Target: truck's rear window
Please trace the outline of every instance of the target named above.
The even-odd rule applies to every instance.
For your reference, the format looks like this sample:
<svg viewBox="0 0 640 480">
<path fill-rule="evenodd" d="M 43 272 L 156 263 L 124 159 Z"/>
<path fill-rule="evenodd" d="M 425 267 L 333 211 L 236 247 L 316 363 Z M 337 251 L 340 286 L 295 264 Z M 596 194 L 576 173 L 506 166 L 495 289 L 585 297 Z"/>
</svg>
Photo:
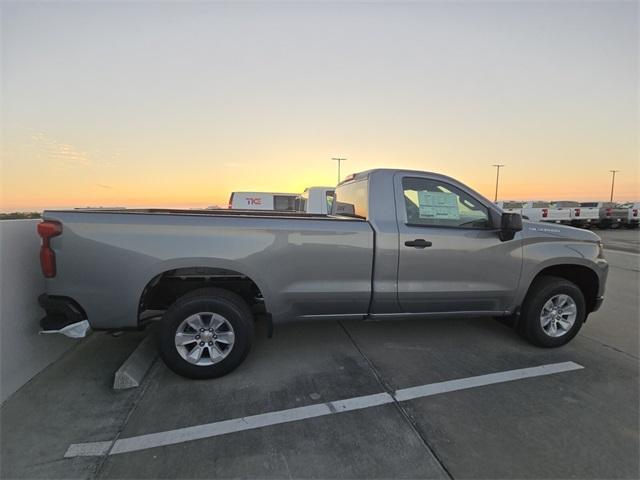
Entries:
<svg viewBox="0 0 640 480">
<path fill-rule="evenodd" d="M 581 208 L 582 207 L 591 208 L 598 207 L 598 203 L 596 202 L 584 202 L 580 203 Z"/>
<path fill-rule="evenodd" d="M 335 199 L 333 207 L 333 213 L 339 215 L 353 216 L 366 219 L 368 215 L 368 183 L 367 179 L 357 181 L 348 183 L 337 187 L 335 193 Z"/>
</svg>

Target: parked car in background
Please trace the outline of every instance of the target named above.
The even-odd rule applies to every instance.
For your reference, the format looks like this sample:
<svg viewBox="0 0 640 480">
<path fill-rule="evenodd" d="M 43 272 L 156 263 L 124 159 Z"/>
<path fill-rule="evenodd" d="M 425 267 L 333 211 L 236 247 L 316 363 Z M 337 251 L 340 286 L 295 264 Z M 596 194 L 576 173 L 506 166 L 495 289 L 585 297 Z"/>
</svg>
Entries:
<svg viewBox="0 0 640 480">
<path fill-rule="evenodd" d="M 300 194 L 290 193 L 256 192 L 232 192 L 229 202 L 229 209 L 242 210 L 261 210 L 284 211 L 296 211 L 296 203 Z"/>
<path fill-rule="evenodd" d="M 525 202 L 513 201 L 498 201 L 494 203 L 505 212 L 512 213 L 522 214 L 522 208 Z"/>
<path fill-rule="evenodd" d="M 569 210 L 570 216 L 570 224 L 576 227 L 589 228 L 592 224 L 596 224 L 599 219 L 599 212 L 597 208 L 582 207 L 580 202 L 572 201 L 552 201 L 551 203 L 552 207 L 565 209 Z"/>
<path fill-rule="evenodd" d="M 628 223 L 628 209 L 620 206 L 613 202 L 581 202 L 581 208 L 598 208 L 599 217 L 596 226 L 601 229 L 612 228 L 618 228 Z"/>
<path fill-rule="evenodd" d="M 527 201 L 523 202 L 513 201 L 505 201 L 503 202 L 496 202 L 499 207 L 506 211 L 514 213 L 518 213 L 525 217 L 531 221 L 542 222 L 549 222 L 569 224 L 571 222 L 569 209 L 553 207 L 550 202 L 544 201 Z"/>
<path fill-rule="evenodd" d="M 506 213 L 480 194 L 452 178 L 434 173 L 389 169 L 378 169 L 351 175 L 337 186 L 333 214 L 220 210 L 46 210 L 37 230 L 42 240 L 40 258 L 47 291 L 38 300 L 47 313 L 41 324 L 45 330 L 60 330 L 86 321 L 95 329 L 139 328 L 157 321 L 159 348 L 164 362 L 177 373 L 191 378 L 211 378 L 226 374 L 242 363 L 250 349 L 254 332 L 254 314 L 261 313 L 269 324 L 294 320 L 396 320 L 412 318 L 471 317 L 495 316 L 517 328 L 517 332 L 535 345 L 555 348 L 573 339 L 590 313 L 598 310 L 603 300 L 608 269 L 599 237 L 591 232 L 558 225 L 523 222 L 520 215 Z"/>
<path fill-rule="evenodd" d="M 638 228 L 639 223 L 640 219 L 640 203 L 636 202 L 629 202 L 621 205 L 622 208 L 626 208 L 628 212 L 628 220 L 624 227 L 633 229 L 634 228 Z"/>
<path fill-rule="evenodd" d="M 299 197 L 296 210 L 303 212 L 317 214 L 327 214 L 331 213 L 333 204 L 335 187 L 308 187 Z"/>
<path fill-rule="evenodd" d="M 568 208 L 553 206 L 549 201 L 528 201 L 524 203 L 523 208 L 524 215 L 527 215 L 533 221 L 551 222 L 556 223 L 571 224 L 570 211 Z"/>
</svg>

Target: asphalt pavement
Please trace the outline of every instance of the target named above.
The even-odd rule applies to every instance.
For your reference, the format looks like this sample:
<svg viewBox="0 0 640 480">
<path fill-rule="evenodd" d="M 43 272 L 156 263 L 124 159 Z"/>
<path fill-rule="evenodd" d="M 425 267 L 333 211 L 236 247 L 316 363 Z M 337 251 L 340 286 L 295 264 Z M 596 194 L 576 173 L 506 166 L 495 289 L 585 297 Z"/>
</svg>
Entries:
<svg viewBox="0 0 640 480">
<path fill-rule="evenodd" d="M 112 391 L 113 373 L 141 341 L 144 333 L 130 333 L 117 337 L 98 332 L 35 378 L 1 406 L 1 478 L 592 478 L 638 478 L 640 474 L 638 417 L 639 255 L 609 250 L 607 254 L 611 266 L 605 303 L 570 344 L 558 349 L 538 349 L 519 338 L 513 331 L 490 318 L 363 322 L 328 322 L 278 326 L 272 340 L 259 331 L 253 352 L 238 370 L 220 379 L 201 381 L 181 379 L 157 360 L 140 388 L 117 392 Z M 109 454 L 65 457 L 71 445 L 87 448 L 106 443 Z M 618 239 L 606 241 L 606 246 L 626 241 Z M 129 445 L 120 454 L 114 445 Z M 625 249 L 633 250 L 633 236 Z"/>
<path fill-rule="evenodd" d="M 600 230 L 596 229 L 592 231 L 600 236 L 606 248 L 609 249 L 634 253 L 640 253 L 640 229 L 631 229 L 620 228 L 613 230 Z"/>
</svg>

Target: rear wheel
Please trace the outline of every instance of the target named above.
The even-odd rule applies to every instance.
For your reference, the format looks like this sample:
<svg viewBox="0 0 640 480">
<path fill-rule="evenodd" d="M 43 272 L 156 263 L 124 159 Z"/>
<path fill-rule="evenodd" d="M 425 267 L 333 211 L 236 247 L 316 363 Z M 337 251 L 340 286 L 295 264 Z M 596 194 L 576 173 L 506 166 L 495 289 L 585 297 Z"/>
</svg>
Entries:
<svg viewBox="0 0 640 480">
<path fill-rule="evenodd" d="M 253 314 L 242 298 L 231 292 L 221 289 L 211 288 L 196 290 L 180 298 L 165 312 L 159 332 L 159 343 L 161 356 L 167 366 L 177 374 L 190 378 L 202 379 L 222 376 L 230 372 L 240 365 L 249 352 L 253 335 Z"/>
<path fill-rule="evenodd" d="M 550 276 L 543 276 L 536 280 L 532 286 L 522 307 L 521 318 L 518 330 L 520 334 L 536 345 L 544 347 L 556 347 L 566 344 L 578 333 L 586 317 L 586 306 L 583 293 L 574 283 L 562 278 Z"/>
</svg>

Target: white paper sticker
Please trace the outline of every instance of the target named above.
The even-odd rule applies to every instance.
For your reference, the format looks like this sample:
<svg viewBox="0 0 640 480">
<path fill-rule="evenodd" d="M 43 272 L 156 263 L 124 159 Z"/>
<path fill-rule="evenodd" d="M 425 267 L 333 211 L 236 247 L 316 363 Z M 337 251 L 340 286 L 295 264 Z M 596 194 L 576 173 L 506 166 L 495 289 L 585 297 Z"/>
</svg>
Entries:
<svg viewBox="0 0 640 480">
<path fill-rule="evenodd" d="M 419 203 L 419 218 L 460 220 L 460 216 L 458 206 L 458 197 L 455 193 L 440 192 L 418 191 Z"/>
</svg>

